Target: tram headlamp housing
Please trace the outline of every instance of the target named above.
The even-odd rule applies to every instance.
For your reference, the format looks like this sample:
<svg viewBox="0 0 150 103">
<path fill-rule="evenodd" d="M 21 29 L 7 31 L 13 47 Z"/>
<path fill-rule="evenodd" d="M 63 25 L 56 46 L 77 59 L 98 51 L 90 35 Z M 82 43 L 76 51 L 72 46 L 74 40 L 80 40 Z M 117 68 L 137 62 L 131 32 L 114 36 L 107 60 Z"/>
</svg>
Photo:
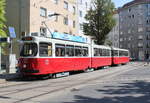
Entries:
<svg viewBox="0 0 150 103">
<path fill-rule="evenodd" d="M 28 66 L 25 64 L 24 63 L 23 68 L 26 68 Z"/>
</svg>

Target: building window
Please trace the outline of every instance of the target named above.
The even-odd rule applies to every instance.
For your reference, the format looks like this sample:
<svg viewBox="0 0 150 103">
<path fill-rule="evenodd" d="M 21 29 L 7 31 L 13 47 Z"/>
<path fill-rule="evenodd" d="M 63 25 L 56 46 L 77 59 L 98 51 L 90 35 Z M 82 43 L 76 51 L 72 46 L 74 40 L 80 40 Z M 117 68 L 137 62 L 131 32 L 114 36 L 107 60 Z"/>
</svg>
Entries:
<svg viewBox="0 0 150 103">
<path fill-rule="evenodd" d="M 150 34 L 147 34 L 146 39 L 149 40 L 150 40 Z"/>
<path fill-rule="evenodd" d="M 147 19 L 146 22 L 148 24 L 150 24 L 150 19 Z"/>
<path fill-rule="evenodd" d="M 68 2 L 64 1 L 64 7 L 67 11 L 68 9 Z"/>
<path fill-rule="evenodd" d="M 123 35 L 123 32 L 121 30 L 120 35 Z"/>
<path fill-rule="evenodd" d="M 46 36 L 47 32 L 47 29 L 43 27 L 41 27 L 40 30 L 40 35 L 42 36 Z"/>
<path fill-rule="evenodd" d="M 143 30 L 142 26 L 141 28 L 140 26 L 138 29 L 138 32 L 142 32 Z"/>
<path fill-rule="evenodd" d="M 131 12 L 131 8 L 130 9 L 129 7 L 128 12 Z"/>
<path fill-rule="evenodd" d="M 67 25 L 68 25 L 68 17 L 64 17 L 64 24 Z"/>
<path fill-rule="evenodd" d="M 76 9 L 74 5 L 73 7 L 73 14 L 77 13 L 76 12 Z"/>
<path fill-rule="evenodd" d="M 54 3 L 57 4 L 58 4 L 58 0 L 54 0 Z"/>
<path fill-rule="evenodd" d="M 123 41 L 123 38 L 120 38 L 120 41 Z"/>
<path fill-rule="evenodd" d="M 142 40 L 143 38 L 142 34 L 141 36 L 140 34 L 138 37 L 139 40 Z"/>
<path fill-rule="evenodd" d="M 150 43 L 146 43 L 146 47 L 149 48 L 150 48 Z"/>
<path fill-rule="evenodd" d="M 82 16 L 82 11 L 79 11 L 79 14 L 81 18 Z"/>
<path fill-rule="evenodd" d="M 131 33 L 131 29 L 129 29 L 128 31 L 129 35 Z"/>
<path fill-rule="evenodd" d="M 47 17 L 47 9 L 42 7 L 40 9 L 40 16 L 45 17 Z"/>
<path fill-rule="evenodd" d="M 143 44 L 142 43 L 138 43 L 138 47 L 141 47 L 139 48 L 143 47 Z"/>
<path fill-rule="evenodd" d="M 88 8 L 88 4 L 89 3 L 85 2 L 86 10 Z"/>
<path fill-rule="evenodd" d="M 135 17 L 133 13 L 132 18 L 134 18 Z"/>
<path fill-rule="evenodd" d="M 73 28 L 75 28 L 76 24 L 74 20 L 73 23 Z"/>
</svg>

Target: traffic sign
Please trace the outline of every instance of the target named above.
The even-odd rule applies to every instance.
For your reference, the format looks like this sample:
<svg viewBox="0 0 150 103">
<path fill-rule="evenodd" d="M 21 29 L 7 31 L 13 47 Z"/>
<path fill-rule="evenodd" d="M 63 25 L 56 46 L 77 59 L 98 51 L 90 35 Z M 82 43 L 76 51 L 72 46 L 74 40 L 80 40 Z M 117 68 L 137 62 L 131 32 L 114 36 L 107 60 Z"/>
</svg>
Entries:
<svg viewBox="0 0 150 103">
<path fill-rule="evenodd" d="M 11 38 L 16 38 L 16 35 L 14 27 L 9 27 L 9 33 Z"/>
</svg>

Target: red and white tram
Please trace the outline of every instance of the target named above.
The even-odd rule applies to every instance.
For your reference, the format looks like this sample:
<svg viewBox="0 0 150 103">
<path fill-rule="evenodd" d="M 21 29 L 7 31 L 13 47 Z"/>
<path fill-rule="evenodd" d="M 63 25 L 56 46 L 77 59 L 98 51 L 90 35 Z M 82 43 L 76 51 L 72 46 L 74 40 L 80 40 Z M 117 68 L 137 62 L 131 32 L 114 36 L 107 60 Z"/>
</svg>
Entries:
<svg viewBox="0 0 150 103">
<path fill-rule="evenodd" d="M 125 64 L 129 62 L 129 51 L 125 49 L 116 48 L 112 48 L 112 64 L 114 65 L 121 64 Z"/>
<path fill-rule="evenodd" d="M 29 36 L 22 38 L 23 43 L 20 54 L 19 65 L 20 72 L 24 75 L 45 75 L 50 74 L 63 73 L 67 72 L 74 71 L 86 70 L 90 68 L 95 68 L 112 65 L 113 64 L 120 64 L 129 62 L 129 59 L 128 50 L 122 49 L 113 48 L 104 46 L 97 45 L 93 45 L 89 43 L 83 43 L 67 41 L 42 37 L 30 36 Z"/>
<path fill-rule="evenodd" d="M 92 55 L 92 59 L 91 57 L 92 61 L 91 59 L 92 63 L 92 67 L 96 68 L 106 66 L 110 66 L 112 63 L 111 48 L 106 46 L 98 45 L 93 45 L 92 48 L 93 52 L 91 53 Z"/>
</svg>

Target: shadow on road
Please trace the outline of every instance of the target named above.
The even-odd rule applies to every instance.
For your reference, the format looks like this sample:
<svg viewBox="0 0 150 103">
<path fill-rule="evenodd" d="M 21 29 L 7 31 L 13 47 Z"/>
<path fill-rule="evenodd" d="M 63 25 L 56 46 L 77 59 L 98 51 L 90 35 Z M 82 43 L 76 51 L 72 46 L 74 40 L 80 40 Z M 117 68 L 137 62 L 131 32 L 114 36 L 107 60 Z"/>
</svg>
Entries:
<svg viewBox="0 0 150 103">
<path fill-rule="evenodd" d="M 66 103 L 150 103 L 150 82 L 140 81 L 135 81 L 132 83 L 124 83 L 120 85 L 122 86 L 109 86 L 103 87 L 104 89 L 95 90 L 98 92 L 98 93 L 106 95 L 105 97 L 101 98 L 92 98 L 84 96 L 79 95 L 75 95 L 75 98 L 73 102 L 63 102 Z"/>
</svg>

